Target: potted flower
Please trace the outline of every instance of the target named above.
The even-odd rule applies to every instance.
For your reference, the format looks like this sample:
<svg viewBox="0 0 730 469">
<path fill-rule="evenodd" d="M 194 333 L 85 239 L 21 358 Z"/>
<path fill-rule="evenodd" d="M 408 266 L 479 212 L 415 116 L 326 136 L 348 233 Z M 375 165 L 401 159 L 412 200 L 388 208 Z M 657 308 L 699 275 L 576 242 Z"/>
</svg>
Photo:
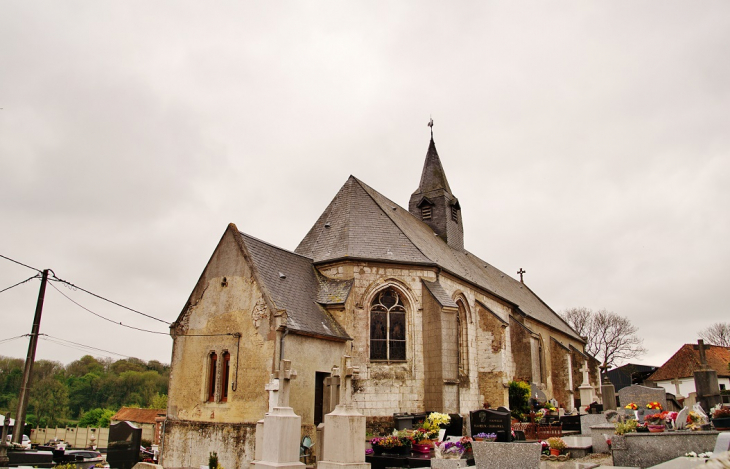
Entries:
<svg viewBox="0 0 730 469">
<path fill-rule="evenodd" d="M 547 439 L 550 450 L 551 455 L 559 456 L 561 452 L 567 448 L 567 446 L 565 442 L 562 438 L 558 437 L 551 437 Z"/>
<path fill-rule="evenodd" d="M 711 413 L 712 417 L 711 421 L 716 430 L 721 431 L 725 431 L 730 430 L 730 407 L 724 406 L 722 404 L 718 404 L 717 406 L 713 408 Z"/>
<path fill-rule="evenodd" d="M 394 434 L 384 437 L 378 437 L 374 438 L 370 441 L 375 454 L 389 453 L 393 454 L 406 455 L 410 454 L 411 446 L 412 448 L 413 441 L 409 436 L 401 435 L 399 431 Z"/>
<path fill-rule="evenodd" d="M 659 403 L 655 401 L 647 404 L 646 407 L 647 409 L 654 410 L 660 412 L 663 410 L 663 406 Z"/>
<path fill-rule="evenodd" d="M 645 422 L 648 428 L 649 432 L 655 432 L 653 433 L 663 432 L 665 428 L 665 422 L 667 418 L 668 414 L 667 412 L 662 412 L 658 413 L 652 414 L 645 416 Z"/>
<path fill-rule="evenodd" d="M 434 445 L 432 438 L 432 432 L 423 428 L 414 431 L 411 435 L 413 442 L 412 450 L 421 453 L 429 453 L 433 449 Z"/>
<path fill-rule="evenodd" d="M 496 433 L 487 433 L 481 432 L 473 436 L 474 441 L 486 441 L 491 442 L 495 441 L 497 437 Z"/>
<path fill-rule="evenodd" d="M 638 408 L 637 404 L 636 404 L 632 402 L 628 404 L 623 408 L 627 409 L 632 410 L 637 410 Z"/>
<path fill-rule="evenodd" d="M 466 449 L 461 441 L 447 441 L 443 442 L 436 443 L 434 447 L 435 451 L 435 457 L 438 459 L 460 459 L 464 453 Z"/>
</svg>

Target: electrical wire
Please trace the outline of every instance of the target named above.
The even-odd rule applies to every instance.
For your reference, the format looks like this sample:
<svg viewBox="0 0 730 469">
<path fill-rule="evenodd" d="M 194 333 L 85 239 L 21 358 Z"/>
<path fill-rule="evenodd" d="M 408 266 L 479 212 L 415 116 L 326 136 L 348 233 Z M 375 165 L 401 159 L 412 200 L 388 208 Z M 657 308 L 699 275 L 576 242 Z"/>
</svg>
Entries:
<svg viewBox="0 0 730 469">
<path fill-rule="evenodd" d="M 0 293 L 2 293 L 15 287 L 25 283 L 33 279 L 40 278 L 38 275 L 36 275 L 15 284 L 2 290 L 0 290 Z"/>
<path fill-rule="evenodd" d="M 144 329 L 132 326 L 126 325 L 121 322 L 118 322 L 101 315 L 80 304 L 68 296 L 57 288 L 53 283 L 49 283 L 55 290 L 70 301 L 86 311 L 100 318 L 117 325 L 140 331 L 156 334 L 165 335 L 170 335 L 166 332 L 161 332 Z"/>
<path fill-rule="evenodd" d="M 31 335 L 29 334 L 24 334 L 14 337 L 0 340 L 0 344 L 3 343 L 19 339 L 23 337 L 26 337 Z"/>
<path fill-rule="evenodd" d="M 106 350 L 71 341 L 53 336 L 47 334 L 41 333 L 38 337 L 47 341 L 71 348 L 75 348 L 80 350 L 84 350 L 88 349 L 129 358 L 129 356 Z M 73 345 L 73 346 L 65 344 L 67 343 Z"/>
<path fill-rule="evenodd" d="M 1 254 L 0 253 L 0 257 L 30 269 L 33 270 L 37 271 L 38 273 L 42 273 L 42 271 L 38 269 L 25 264 L 18 261 L 10 258 Z"/>
<path fill-rule="evenodd" d="M 52 281 L 57 281 L 65 284 L 75 289 L 80 290 L 86 293 L 103 300 L 128 310 L 146 317 L 163 323 L 169 326 L 170 324 L 169 322 L 155 317 L 141 312 L 116 302 L 108 299 L 89 291 L 75 285 L 65 280 L 59 278 L 53 273 Z"/>
</svg>

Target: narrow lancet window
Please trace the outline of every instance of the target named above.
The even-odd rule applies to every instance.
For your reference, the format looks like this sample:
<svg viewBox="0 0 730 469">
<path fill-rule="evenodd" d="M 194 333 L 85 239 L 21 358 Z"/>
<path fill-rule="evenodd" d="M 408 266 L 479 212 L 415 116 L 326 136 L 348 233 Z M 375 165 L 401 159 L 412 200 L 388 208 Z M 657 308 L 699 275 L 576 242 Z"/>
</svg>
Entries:
<svg viewBox="0 0 730 469">
<path fill-rule="evenodd" d="M 207 400 L 210 402 L 215 402 L 215 389 L 217 369 L 217 355 L 215 352 L 211 352 L 209 356 L 208 384 L 208 396 Z"/>
<path fill-rule="evenodd" d="M 223 371 L 222 381 L 221 396 L 221 401 L 223 402 L 227 401 L 228 395 L 229 384 L 230 368 L 230 355 L 228 352 L 224 352 L 222 357 L 223 361 L 222 365 L 223 365 L 222 371 Z"/>
</svg>

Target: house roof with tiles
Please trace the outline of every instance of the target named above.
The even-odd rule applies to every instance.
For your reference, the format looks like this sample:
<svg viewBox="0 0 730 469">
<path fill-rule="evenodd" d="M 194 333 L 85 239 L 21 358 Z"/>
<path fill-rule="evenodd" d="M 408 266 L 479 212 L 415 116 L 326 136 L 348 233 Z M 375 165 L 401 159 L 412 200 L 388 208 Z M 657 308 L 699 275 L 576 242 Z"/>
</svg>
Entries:
<svg viewBox="0 0 730 469">
<path fill-rule="evenodd" d="M 699 350 L 695 348 L 697 344 L 684 344 L 673 356 L 647 379 L 655 382 L 660 381 L 670 380 L 678 378 L 694 377 L 693 372 L 701 369 L 701 364 Z M 705 345 L 705 354 L 708 366 L 712 369 L 716 371 L 718 376 L 726 377 L 730 377 L 730 371 L 727 366 L 730 364 L 730 348 L 711 345 Z"/>
<path fill-rule="evenodd" d="M 146 409 L 126 407 L 122 407 L 111 419 L 111 421 L 127 421 L 135 423 L 154 424 L 157 417 L 166 415 L 166 409 Z"/>
</svg>

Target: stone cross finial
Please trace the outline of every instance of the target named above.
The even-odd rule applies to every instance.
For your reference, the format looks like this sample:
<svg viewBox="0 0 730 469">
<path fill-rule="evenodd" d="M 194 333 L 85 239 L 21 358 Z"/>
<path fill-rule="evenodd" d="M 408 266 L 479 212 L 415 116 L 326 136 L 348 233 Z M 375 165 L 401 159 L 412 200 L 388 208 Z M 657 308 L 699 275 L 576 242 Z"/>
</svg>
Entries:
<svg viewBox="0 0 730 469">
<path fill-rule="evenodd" d="M 352 402 L 352 379 L 359 377 L 359 367 L 354 367 L 350 364 L 352 360 L 350 356 L 343 356 L 342 359 L 341 372 L 340 403 L 349 406 Z"/>
<path fill-rule="evenodd" d="M 523 283 L 523 274 L 524 274 L 527 272 L 522 268 L 521 267 L 517 273 L 520 275 L 520 282 Z"/>
<path fill-rule="evenodd" d="M 589 380 L 589 369 L 587 360 L 585 360 L 583 364 L 583 366 L 580 370 L 583 374 L 583 380 L 582 385 L 590 385 Z"/>
<path fill-rule="evenodd" d="M 279 380 L 278 403 L 278 407 L 289 407 L 290 380 L 296 379 L 297 373 L 296 371 L 291 369 L 291 360 L 281 360 L 279 370 L 275 372 L 274 377 Z"/>
<path fill-rule="evenodd" d="M 699 356 L 701 364 L 701 369 L 704 369 L 703 370 L 708 368 L 708 366 L 706 358 L 706 350 L 703 339 L 699 339 L 697 345 L 693 347 L 695 350 L 699 350 Z"/>
<path fill-rule="evenodd" d="M 269 403 L 268 408 L 268 412 L 272 412 L 274 407 L 278 405 L 279 380 L 275 378 L 275 374 L 271 374 L 269 383 L 265 384 L 265 390 L 269 393 L 269 397 L 268 401 Z"/>
</svg>

